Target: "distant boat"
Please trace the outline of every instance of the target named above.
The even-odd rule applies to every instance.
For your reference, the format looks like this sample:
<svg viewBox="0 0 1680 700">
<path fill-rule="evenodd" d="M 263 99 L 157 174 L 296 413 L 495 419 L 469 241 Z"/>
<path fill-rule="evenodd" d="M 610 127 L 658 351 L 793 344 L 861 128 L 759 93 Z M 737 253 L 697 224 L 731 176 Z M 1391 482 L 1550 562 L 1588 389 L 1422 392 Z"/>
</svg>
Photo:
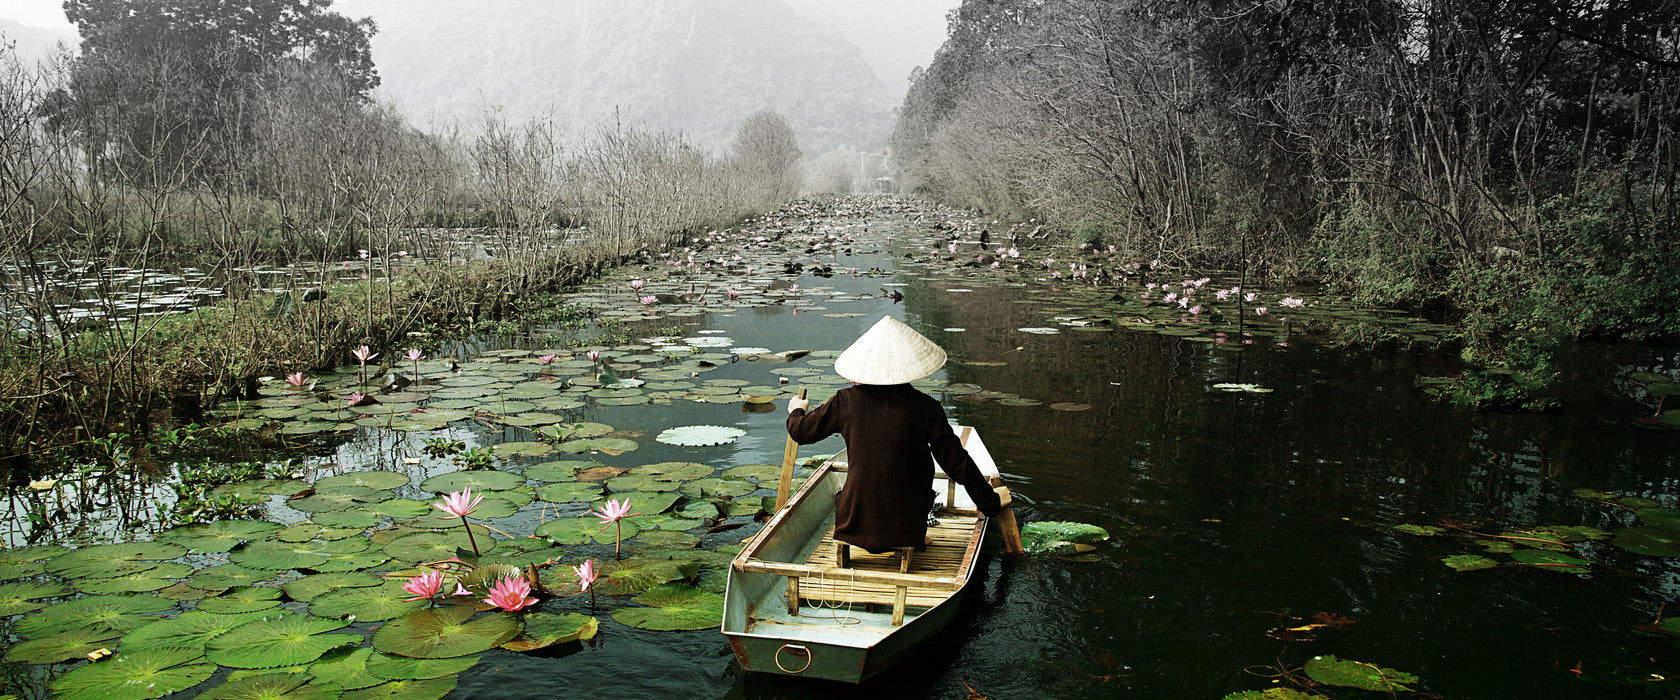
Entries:
<svg viewBox="0 0 1680 700">
<path fill-rule="evenodd" d="M 877 555 L 849 546 L 849 561 L 843 564 L 833 534 L 835 515 L 834 497 L 847 477 L 844 451 L 823 464 L 733 560 L 728 577 L 722 628 L 740 664 L 749 671 L 858 683 L 896 664 L 948 623 L 958 608 L 959 593 L 971 581 L 989 522 L 959 485 L 937 472 L 932 485 L 936 492 L 938 525 L 927 529 L 934 542 L 924 550 L 911 551 L 907 565 L 902 550 Z M 982 440 L 970 427 L 957 427 L 966 449 L 988 479 L 998 471 Z"/>
</svg>

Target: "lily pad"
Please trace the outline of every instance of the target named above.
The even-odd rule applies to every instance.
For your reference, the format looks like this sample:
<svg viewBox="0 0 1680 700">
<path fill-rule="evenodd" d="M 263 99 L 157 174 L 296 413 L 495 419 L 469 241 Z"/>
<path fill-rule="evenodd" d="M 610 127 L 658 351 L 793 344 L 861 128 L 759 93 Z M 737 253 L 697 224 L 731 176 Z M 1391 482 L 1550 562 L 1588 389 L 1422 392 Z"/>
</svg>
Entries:
<svg viewBox="0 0 1680 700">
<path fill-rule="evenodd" d="M 556 615 L 545 613 L 532 613 L 525 616 L 523 632 L 518 636 L 502 644 L 502 648 L 518 652 L 527 652 L 558 644 L 586 640 L 595 637 L 600 623 L 596 618 L 578 613 Z"/>
<path fill-rule="evenodd" d="M 196 649 L 155 649 L 116 655 L 111 661 L 85 665 L 66 674 L 51 683 L 55 698 L 62 700 L 148 700 L 191 688 L 209 678 L 216 670 L 216 664 L 202 663 L 203 653 Z"/>
<path fill-rule="evenodd" d="M 573 480 L 579 471 L 600 465 L 596 462 L 577 460 L 564 460 L 547 462 L 530 467 L 524 470 L 523 475 L 527 478 L 545 482 L 561 482 Z"/>
<path fill-rule="evenodd" d="M 350 588 L 369 587 L 381 585 L 381 579 L 370 574 L 355 572 L 342 572 L 312 575 L 285 583 L 281 588 L 289 598 L 307 603 L 322 594 L 341 588 Z"/>
<path fill-rule="evenodd" d="M 313 681 L 308 673 L 273 672 L 231 679 L 221 685 L 215 687 L 196 697 L 203 700 L 336 700 L 341 697 L 341 689 L 333 684 Z"/>
<path fill-rule="evenodd" d="M 153 614 L 175 608 L 172 601 L 148 595 L 101 595 L 81 598 L 55 605 L 26 617 L 16 623 L 12 631 L 26 638 L 40 638 L 81 628 L 94 628 L 125 632 L 164 619 Z"/>
<path fill-rule="evenodd" d="M 1498 563 L 1491 559 L 1477 555 L 1453 555 L 1442 558 L 1444 564 L 1458 571 L 1472 571 L 1498 567 Z"/>
<path fill-rule="evenodd" d="M 380 627 L 373 636 L 373 648 L 385 653 L 414 658 L 436 659 L 464 656 L 486 651 L 517 636 L 521 628 L 517 619 L 502 612 L 473 619 L 474 608 L 461 606 L 417 610 Z"/>
<path fill-rule="evenodd" d="M 192 574 L 194 570 L 191 566 L 175 562 L 163 562 L 148 570 L 109 578 L 79 579 L 74 582 L 78 591 L 96 595 L 122 593 L 133 593 L 157 591 L 174 584 L 173 578 L 180 578 Z"/>
<path fill-rule="evenodd" d="M 1109 533 L 1101 527 L 1084 523 L 1070 522 L 1042 521 L 1029 523 L 1020 529 L 1023 546 L 1029 554 L 1065 554 L 1072 553 L 1080 549 L 1079 545 L 1088 545 L 1109 539 Z"/>
<path fill-rule="evenodd" d="M 449 529 L 432 532 L 423 532 L 402 536 L 384 547 L 384 553 L 397 561 L 413 563 L 443 560 L 456 555 L 457 550 L 472 551 L 473 543 L 476 542 L 479 555 L 488 554 L 496 548 L 496 540 L 475 534 L 473 540 L 458 526 Z"/>
<path fill-rule="evenodd" d="M 121 633 L 107 629 L 83 629 L 22 642 L 11 646 L 5 653 L 5 661 L 17 663 L 50 664 L 79 659 L 91 652 L 114 645 L 111 641 L 117 638 Z"/>
<path fill-rule="evenodd" d="M 1438 526 L 1428 525 L 1418 525 L 1409 523 L 1394 526 L 1394 530 L 1407 534 L 1422 536 L 1437 536 L 1445 533 L 1444 529 Z"/>
<path fill-rule="evenodd" d="M 643 629 L 666 631 L 673 630 L 696 630 L 716 627 L 721 616 L 723 607 L 723 596 L 683 584 L 666 584 L 651 589 L 635 597 L 633 601 L 649 607 L 623 607 L 614 609 L 611 614 L 620 623 Z"/>
<path fill-rule="evenodd" d="M 1680 532 L 1650 527 L 1637 527 L 1620 530 L 1610 544 L 1634 553 L 1660 557 L 1680 557 Z"/>
<path fill-rule="evenodd" d="M 45 566 L 46 571 L 67 578 L 108 578 L 147 570 L 157 566 L 153 562 L 177 558 L 189 552 L 186 547 L 166 542 L 134 542 L 121 544 L 96 545 L 75 550 L 52 559 Z"/>
<path fill-rule="evenodd" d="M 611 455 L 616 455 L 636 450 L 639 446 L 635 441 L 625 438 L 616 438 L 601 437 L 595 438 L 568 440 L 557 447 L 561 452 L 572 453 L 579 453 L 591 451 L 597 451 Z"/>
<path fill-rule="evenodd" d="M 231 614 L 218 614 L 201 611 L 189 611 L 174 618 L 147 625 L 129 632 L 122 637 L 121 645 L 122 651 L 135 651 L 160 648 L 202 649 L 213 639 L 247 623 L 283 614 L 273 610 Z"/>
<path fill-rule="evenodd" d="M 206 654 L 211 661 L 233 668 L 269 668 L 312 663 L 328 650 L 341 646 L 358 646 L 363 638 L 358 634 L 325 634 L 347 626 L 345 621 L 292 615 L 279 618 L 249 622 L 212 639 L 206 644 Z"/>
<path fill-rule="evenodd" d="M 744 480 L 712 477 L 684 483 L 679 488 L 679 493 L 694 498 L 733 498 L 745 495 L 759 489 L 759 485 Z"/>
<path fill-rule="evenodd" d="M 403 582 L 399 580 L 389 580 L 378 586 L 343 588 L 317 595 L 310 603 L 309 610 L 312 615 L 328 618 L 346 618 L 351 617 L 360 622 L 373 622 L 392 619 L 427 606 L 425 601 L 405 602 L 414 595 L 401 588 Z"/>
<path fill-rule="evenodd" d="M 1317 683 L 1391 693 L 1411 690 L 1406 684 L 1417 682 L 1418 678 L 1411 674 L 1357 661 L 1339 659 L 1332 655 L 1312 657 L 1305 665 L 1305 670 L 1310 678 Z"/>
<path fill-rule="evenodd" d="M 435 659 L 410 658 L 383 654 L 376 654 L 367 660 L 366 669 L 369 674 L 384 680 L 422 680 L 454 675 L 464 672 L 478 663 L 480 657 L 475 656 Z"/>
<path fill-rule="evenodd" d="M 563 518 L 546 523 L 536 529 L 535 534 L 549 539 L 558 544 L 567 545 L 579 545 L 591 540 L 597 543 L 611 545 L 614 541 L 615 535 L 613 526 L 603 526 L 595 516 L 582 516 L 581 517 Z M 633 538 L 641 529 L 634 518 L 618 521 L 621 525 L 622 538 L 627 540 Z"/>
<path fill-rule="evenodd" d="M 241 585 L 247 585 L 271 579 L 275 576 L 274 572 L 248 568 L 235 564 L 225 564 L 197 571 L 187 583 L 191 586 L 206 590 L 219 590 Z"/>
<path fill-rule="evenodd" d="M 71 593 L 70 588 L 60 583 L 36 582 L 12 583 L 0 585 L 0 617 L 7 617 L 35 611 L 45 606 L 45 603 L 33 602 L 39 599 L 65 596 Z"/>
<path fill-rule="evenodd" d="M 314 484 L 317 489 L 328 489 L 346 486 L 361 486 L 377 490 L 391 490 L 399 488 L 410 483 L 409 476 L 398 472 L 373 470 L 375 471 L 358 471 L 320 479 Z"/>
<path fill-rule="evenodd" d="M 235 614 L 267 610 L 279 607 L 280 588 L 265 586 L 242 586 L 230 589 L 218 597 L 202 599 L 198 603 L 198 610 L 219 614 Z"/>
<path fill-rule="evenodd" d="M 704 446 L 725 444 L 733 441 L 746 434 L 746 431 L 738 428 L 710 425 L 697 425 L 672 428 L 662 431 L 656 438 L 658 442 L 683 446 Z M 735 393 L 731 387 L 727 393 Z"/>
<path fill-rule="evenodd" d="M 455 688 L 458 681 L 457 675 L 434 679 L 405 681 L 391 681 L 364 689 L 346 692 L 341 696 L 341 700 L 440 700 L 446 696 Z"/>
<path fill-rule="evenodd" d="M 549 503 L 564 503 L 593 500 L 601 496 L 603 491 L 602 487 L 599 483 L 576 482 L 563 482 L 546 485 L 538 488 L 536 492 L 538 498 Z"/>
<path fill-rule="evenodd" d="M 158 538 L 169 540 L 199 553 L 225 553 L 243 541 L 266 539 L 282 528 L 280 524 L 270 522 L 247 520 L 226 520 L 211 523 L 178 527 L 160 534 Z"/>
<path fill-rule="evenodd" d="M 367 672 L 366 663 L 375 652 L 369 647 L 350 648 L 342 647 L 328 651 L 319 659 L 308 666 L 307 672 L 315 678 L 314 682 L 334 684 L 345 690 L 355 690 L 379 685 L 383 680 Z"/>
<path fill-rule="evenodd" d="M 520 474 L 496 470 L 468 470 L 444 474 L 427 479 L 421 486 L 422 489 L 436 493 L 457 492 L 469 488 L 475 492 L 499 490 L 511 490 L 524 484 L 526 478 Z M 499 445 L 496 452 L 502 452 Z"/>
</svg>

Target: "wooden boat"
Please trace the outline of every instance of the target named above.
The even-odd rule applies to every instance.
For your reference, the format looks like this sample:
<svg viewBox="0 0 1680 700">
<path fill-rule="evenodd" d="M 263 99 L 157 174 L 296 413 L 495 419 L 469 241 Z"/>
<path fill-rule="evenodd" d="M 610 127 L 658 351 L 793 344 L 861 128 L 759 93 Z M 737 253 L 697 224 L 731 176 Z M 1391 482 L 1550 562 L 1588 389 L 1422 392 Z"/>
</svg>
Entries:
<svg viewBox="0 0 1680 700">
<path fill-rule="evenodd" d="M 722 627 L 741 666 L 750 671 L 858 683 L 895 664 L 948 623 L 957 610 L 959 593 L 973 576 L 988 524 L 961 486 L 938 472 L 931 486 L 938 494 L 937 526 L 928 528 L 934 543 L 922 551 L 900 550 L 877 555 L 858 548 L 839 546 L 833 538 L 835 515 L 834 497 L 847 478 L 844 451 L 822 465 L 733 560 L 728 576 Z M 957 427 L 963 443 L 984 474 L 995 480 L 998 471 L 982 440 L 970 427 Z"/>
</svg>

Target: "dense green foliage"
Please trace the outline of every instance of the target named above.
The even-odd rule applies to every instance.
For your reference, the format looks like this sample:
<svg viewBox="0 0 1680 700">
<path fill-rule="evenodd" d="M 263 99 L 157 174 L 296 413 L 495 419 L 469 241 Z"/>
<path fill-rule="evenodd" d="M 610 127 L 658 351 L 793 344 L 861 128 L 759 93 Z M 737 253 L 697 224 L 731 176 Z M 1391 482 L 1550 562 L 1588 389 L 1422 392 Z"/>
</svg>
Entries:
<svg viewBox="0 0 1680 700">
<path fill-rule="evenodd" d="M 1675 185 L 1680 114 L 1680 2 L 1583 5 L 1545 0 L 1409 3 L 1397 0 L 1184 2 L 1149 0 L 967 0 L 952 16 L 950 39 L 909 90 L 894 137 L 894 149 L 915 192 L 1000 215 L 1043 218 L 1061 229 L 1167 265 L 1242 268 L 1261 278 L 1320 283 L 1369 303 L 1442 311 L 1463 319 L 1469 355 L 1504 378 L 1484 381 L 1472 404 L 1525 404 L 1542 384 L 1551 348 L 1564 337 L 1650 338 L 1680 335 L 1673 268 L 1680 259 Z"/>
</svg>

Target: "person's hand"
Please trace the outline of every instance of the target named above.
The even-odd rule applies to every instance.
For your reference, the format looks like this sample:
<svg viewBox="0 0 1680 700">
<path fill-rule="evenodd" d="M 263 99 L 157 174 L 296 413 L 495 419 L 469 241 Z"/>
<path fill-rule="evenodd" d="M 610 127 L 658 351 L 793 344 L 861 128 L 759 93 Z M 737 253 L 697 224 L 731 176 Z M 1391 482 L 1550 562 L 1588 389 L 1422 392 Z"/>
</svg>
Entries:
<svg viewBox="0 0 1680 700">
<path fill-rule="evenodd" d="M 993 489 L 998 495 L 1000 499 L 1000 508 L 1010 506 L 1012 502 L 1012 496 L 1008 486 L 998 486 Z"/>
<path fill-rule="evenodd" d="M 798 397 L 789 398 L 788 411 L 790 414 L 797 409 L 809 409 L 810 403 L 809 399 Z"/>
</svg>

